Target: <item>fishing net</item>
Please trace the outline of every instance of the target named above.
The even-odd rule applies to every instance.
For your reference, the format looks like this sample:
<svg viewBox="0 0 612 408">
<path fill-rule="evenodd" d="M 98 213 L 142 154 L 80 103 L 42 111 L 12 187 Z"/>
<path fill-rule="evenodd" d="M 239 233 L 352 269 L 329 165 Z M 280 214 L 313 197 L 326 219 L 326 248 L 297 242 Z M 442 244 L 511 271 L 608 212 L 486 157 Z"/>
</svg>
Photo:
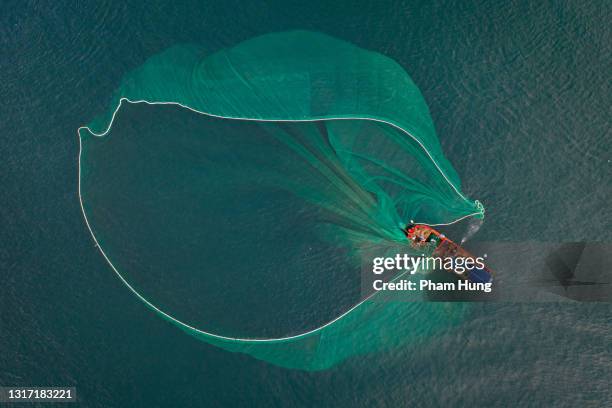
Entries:
<svg viewBox="0 0 612 408">
<path fill-rule="evenodd" d="M 408 221 L 441 224 L 485 214 L 481 204 L 462 195 L 458 175 L 443 155 L 427 107 L 420 92 L 405 71 L 391 59 L 322 34 L 300 31 L 264 35 L 210 55 L 197 45 L 176 46 L 149 59 L 143 66 L 126 75 L 113 97 L 109 110 L 80 130 L 80 197 L 87 223 L 106 260 L 132 292 L 156 313 L 198 338 L 228 350 L 243 352 L 281 366 L 313 370 L 327 368 L 353 355 L 386 349 L 427 337 L 461 320 L 466 306 L 420 302 L 376 301 L 376 296 L 365 296 L 360 286 L 362 267 L 373 253 L 383 256 L 407 249 L 402 229 Z"/>
</svg>

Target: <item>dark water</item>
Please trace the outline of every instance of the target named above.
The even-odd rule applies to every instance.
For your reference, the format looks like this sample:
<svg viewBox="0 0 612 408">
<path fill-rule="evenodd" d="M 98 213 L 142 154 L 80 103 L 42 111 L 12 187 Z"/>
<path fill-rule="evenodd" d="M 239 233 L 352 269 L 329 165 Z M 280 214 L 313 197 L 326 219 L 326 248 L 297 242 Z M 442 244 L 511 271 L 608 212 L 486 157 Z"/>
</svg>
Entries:
<svg viewBox="0 0 612 408">
<path fill-rule="evenodd" d="M 115 2 L 83 4 L 9 2 L 3 6 L 0 28 L 2 105 L 0 182 L 2 186 L 0 268 L 0 385 L 76 385 L 83 406 L 605 406 L 611 403 L 612 336 L 610 304 L 480 304 L 471 320 L 418 346 L 351 359 L 326 372 L 290 371 L 198 342 L 152 314 L 122 286 L 97 252 L 83 222 L 76 193 L 78 140 L 75 129 L 104 108 L 123 73 L 142 64 L 146 58 L 176 43 L 197 42 L 218 49 L 263 33 L 299 28 L 324 32 L 393 57 L 410 73 L 427 100 L 445 152 L 461 176 L 466 194 L 482 201 L 487 208 L 487 219 L 474 241 L 611 241 L 611 80 L 611 8 L 608 2 L 488 2 L 478 5 L 456 2 L 436 3 L 326 2 L 295 5 L 225 1 L 127 5 Z"/>
</svg>

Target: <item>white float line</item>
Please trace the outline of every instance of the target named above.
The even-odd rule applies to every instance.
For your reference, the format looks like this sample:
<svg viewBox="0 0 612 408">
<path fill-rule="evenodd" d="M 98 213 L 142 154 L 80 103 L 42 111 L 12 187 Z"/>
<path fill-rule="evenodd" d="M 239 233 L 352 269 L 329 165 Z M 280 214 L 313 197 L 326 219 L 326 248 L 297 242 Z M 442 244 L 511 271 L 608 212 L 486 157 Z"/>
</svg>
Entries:
<svg viewBox="0 0 612 408">
<path fill-rule="evenodd" d="M 81 171 L 82 141 L 80 135 L 80 130 L 86 130 L 96 137 L 103 137 L 108 133 L 123 101 L 130 103 L 145 103 L 151 105 L 175 105 L 203 115 L 225 119 L 265 122 L 310 122 L 326 120 L 369 120 L 388 124 L 404 132 L 413 138 L 425 151 L 446 180 L 463 199 L 467 200 L 446 177 L 433 158 L 421 143 L 414 136 L 395 124 L 383 120 L 370 118 L 330 118 L 295 120 L 270 120 L 246 118 L 226 117 L 199 111 L 176 102 L 151 102 L 143 100 L 133 101 L 126 98 L 121 98 L 118 105 L 114 111 L 110 122 L 106 130 L 99 134 L 94 132 L 87 126 L 78 127 L 77 131 L 79 138 L 78 179 L 78 193 L 81 210 L 87 227 L 98 249 L 111 268 L 127 288 L 149 307 L 169 320 L 182 327 L 197 333 L 217 339 L 227 341 L 250 343 L 260 343 L 283 342 L 298 339 L 320 331 L 344 317 L 378 293 L 374 292 L 334 319 L 321 326 L 300 334 L 277 338 L 246 338 L 230 337 L 204 331 L 179 320 L 160 309 L 148 300 L 135 289 L 123 276 L 114 265 L 102 248 L 91 227 L 84 208 L 81 190 Z M 430 224 L 436 226 L 453 224 L 468 217 L 481 214 L 479 211 L 446 224 Z M 399 278 L 408 272 L 405 272 L 397 276 L 394 280 Z"/>
<path fill-rule="evenodd" d="M 116 116 L 124 100 L 125 101 L 133 104 L 144 103 L 150 105 L 171 105 L 178 106 L 196 113 L 211 117 L 234 120 L 261 122 L 312 122 L 330 120 L 367 120 L 387 124 L 405 133 L 418 143 L 428 156 L 441 174 L 447 182 L 460 197 L 466 201 L 469 201 L 455 186 L 446 176 L 433 157 L 421 142 L 416 137 L 406 130 L 399 126 L 391 122 L 381 119 L 366 117 L 324 117 L 313 119 L 263 119 L 223 116 L 201 111 L 182 104 L 178 102 L 164 102 L 162 101 L 152 102 L 145 100 L 139 100 L 133 101 L 125 97 L 121 97 L 118 104 L 113 113 L 107 128 L 103 133 L 96 133 L 87 126 L 80 126 L 77 131 L 86 130 L 95 136 L 102 137 L 109 133 Z"/>
<path fill-rule="evenodd" d="M 415 224 L 425 225 L 432 226 L 446 226 L 454 224 L 466 218 L 481 214 L 480 212 L 476 212 L 476 213 L 469 214 L 467 215 L 457 219 L 449 223 L 431 224 L 419 222 L 415 222 Z"/>
</svg>

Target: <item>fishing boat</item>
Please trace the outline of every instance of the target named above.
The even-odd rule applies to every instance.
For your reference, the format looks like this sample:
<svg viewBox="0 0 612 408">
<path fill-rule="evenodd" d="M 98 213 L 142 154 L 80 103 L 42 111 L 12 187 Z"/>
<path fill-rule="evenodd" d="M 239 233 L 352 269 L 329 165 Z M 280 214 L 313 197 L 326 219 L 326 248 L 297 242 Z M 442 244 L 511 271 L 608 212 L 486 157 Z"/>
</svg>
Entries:
<svg viewBox="0 0 612 408">
<path fill-rule="evenodd" d="M 445 259 L 451 258 L 455 260 L 463 258 L 462 262 L 453 263 L 454 266 L 452 270 L 459 278 L 476 283 L 487 283 L 492 282 L 492 273 L 482 261 L 475 262 L 471 262 L 471 268 L 466 268 L 465 260 L 470 259 L 472 260 L 483 259 L 474 257 L 473 255 L 438 231 L 429 226 L 421 224 L 408 224 L 403 230 L 412 248 L 422 253 L 423 255 Z"/>
</svg>

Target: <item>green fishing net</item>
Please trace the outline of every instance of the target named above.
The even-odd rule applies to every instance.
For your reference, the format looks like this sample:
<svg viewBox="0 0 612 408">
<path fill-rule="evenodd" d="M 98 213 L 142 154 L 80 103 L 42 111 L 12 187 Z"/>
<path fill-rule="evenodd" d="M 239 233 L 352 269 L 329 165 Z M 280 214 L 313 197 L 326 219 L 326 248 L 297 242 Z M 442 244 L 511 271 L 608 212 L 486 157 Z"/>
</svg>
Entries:
<svg viewBox="0 0 612 408">
<path fill-rule="evenodd" d="M 87 224 L 108 263 L 135 295 L 158 314 L 198 338 L 228 350 L 243 352 L 281 366 L 311 370 L 324 369 L 352 356 L 391 348 L 423 339 L 461 320 L 467 306 L 401 301 L 377 301 L 376 295 L 365 296 L 360 286 L 362 270 L 374 254 L 383 256 L 407 249 L 402 228 L 409 221 L 444 225 L 469 216 L 483 217 L 484 208 L 461 193 L 459 177 L 443 155 L 427 107 L 420 92 L 405 71 L 391 59 L 322 34 L 299 31 L 264 35 L 210 55 L 197 45 L 179 45 L 147 60 L 144 65 L 125 76 L 106 113 L 80 129 L 80 197 Z"/>
</svg>

